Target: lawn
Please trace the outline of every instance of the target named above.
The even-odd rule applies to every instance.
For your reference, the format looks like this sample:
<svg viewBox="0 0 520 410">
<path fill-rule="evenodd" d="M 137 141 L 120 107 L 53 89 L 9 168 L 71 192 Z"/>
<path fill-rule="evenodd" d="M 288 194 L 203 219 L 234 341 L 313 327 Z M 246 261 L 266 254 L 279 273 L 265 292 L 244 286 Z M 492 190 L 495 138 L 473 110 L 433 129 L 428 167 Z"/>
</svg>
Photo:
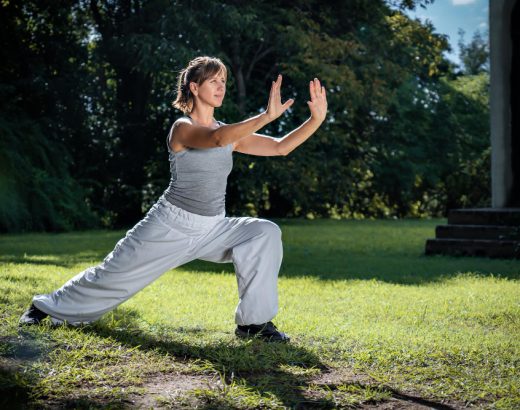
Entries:
<svg viewBox="0 0 520 410">
<path fill-rule="evenodd" d="M 279 279 L 280 309 L 274 323 L 293 338 L 290 344 L 266 344 L 257 340 L 240 341 L 234 337 L 234 310 L 237 300 L 236 282 L 231 265 L 196 261 L 171 271 L 94 324 L 80 328 L 43 326 L 19 329 L 16 322 L 34 294 L 50 292 L 78 272 L 101 261 L 125 232 L 121 231 L 95 231 L 60 234 L 0 235 L 0 409 L 16 408 L 25 402 L 31 407 L 110 408 L 142 407 L 147 408 L 340 408 L 361 406 L 379 408 L 416 408 L 420 406 L 439 408 L 520 408 L 520 261 L 440 256 L 424 257 L 424 244 L 441 220 L 414 220 L 388 221 L 278 220 L 283 232 L 285 256 Z"/>
</svg>

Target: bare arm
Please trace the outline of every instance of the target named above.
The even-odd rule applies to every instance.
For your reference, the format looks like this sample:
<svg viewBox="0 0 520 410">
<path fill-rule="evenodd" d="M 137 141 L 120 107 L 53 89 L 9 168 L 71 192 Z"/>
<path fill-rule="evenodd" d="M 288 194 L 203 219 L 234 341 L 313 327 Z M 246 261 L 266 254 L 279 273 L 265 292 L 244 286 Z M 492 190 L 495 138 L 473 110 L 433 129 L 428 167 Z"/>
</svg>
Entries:
<svg viewBox="0 0 520 410">
<path fill-rule="evenodd" d="M 236 142 L 245 137 L 254 133 L 276 119 L 287 109 L 291 106 L 294 100 L 288 100 L 285 104 L 281 104 L 279 97 L 282 80 L 281 74 L 277 80 L 272 83 L 267 111 L 238 123 L 224 125 L 216 129 L 193 124 L 189 120 L 185 119 L 178 120 L 172 128 L 170 135 L 170 146 L 175 142 L 184 146 L 195 148 L 208 148 L 224 146 Z"/>
<path fill-rule="evenodd" d="M 311 117 L 298 127 L 280 139 L 265 135 L 255 133 L 238 141 L 235 145 L 235 150 L 242 153 L 260 156 L 286 156 L 310 137 L 319 127 L 321 123 Z"/>
<path fill-rule="evenodd" d="M 311 101 L 307 102 L 311 112 L 311 117 L 298 127 L 283 137 L 279 139 L 264 135 L 254 133 L 236 142 L 234 148 L 237 152 L 260 156 L 270 156 L 287 155 L 304 142 L 320 127 L 326 116 L 327 108 L 327 104 L 325 88 L 322 87 L 318 79 L 314 79 L 309 85 Z"/>
<path fill-rule="evenodd" d="M 267 117 L 265 112 L 238 123 L 223 125 L 215 130 L 208 127 L 193 124 L 187 119 L 181 119 L 175 122 L 170 133 L 170 145 L 176 143 L 193 148 L 211 148 L 224 146 L 234 142 L 262 128 L 270 122 Z"/>
</svg>

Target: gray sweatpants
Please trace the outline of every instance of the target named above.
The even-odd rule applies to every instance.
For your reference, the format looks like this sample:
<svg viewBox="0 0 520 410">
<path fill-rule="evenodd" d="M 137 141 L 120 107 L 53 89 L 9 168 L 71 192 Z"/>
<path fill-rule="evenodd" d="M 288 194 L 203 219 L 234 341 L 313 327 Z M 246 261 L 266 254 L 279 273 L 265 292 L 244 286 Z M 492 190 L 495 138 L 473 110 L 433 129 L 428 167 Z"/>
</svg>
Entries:
<svg viewBox="0 0 520 410">
<path fill-rule="evenodd" d="M 35 306 L 52 317 L 55 322 L 66 321 L 72 324 L 88 323 L 94 321 L 126 300 L 156 279 L 166 271 L 196 259 L 217 262 L 233 262 L 237 278 L 239 300 L 235 313 L 235 322 L 240 325 L 259 324 L 269 321 L 276 315 L 278 307 L 277 280 L 282 258 L 281 230 L 271 221 L 247 217 L 235 218 L 222 215 L 208 217 L 191 213 L 172 205 L 162 196 L 142 220 L 119 241 L 112 252 L 97 266 L 89 268 L 74 277 L 53 293 L 35 296 L 33 302 Z"/>
</svg>

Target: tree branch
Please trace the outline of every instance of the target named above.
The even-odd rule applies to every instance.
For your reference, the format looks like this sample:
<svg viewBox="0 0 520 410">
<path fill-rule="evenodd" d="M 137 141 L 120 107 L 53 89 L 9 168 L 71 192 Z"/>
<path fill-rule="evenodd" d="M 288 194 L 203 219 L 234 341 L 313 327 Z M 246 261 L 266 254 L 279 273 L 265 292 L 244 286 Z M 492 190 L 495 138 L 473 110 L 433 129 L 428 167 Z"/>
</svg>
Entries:
<svg viewBox="0 0 520 410">
<path fill-rule="evenodd" d="M 263 43 L 262 44 L 257 50 L 254 57 L 253 58 L 251 63 L 249 66 L 245 76 L 247 81 L 249 81 L 252 71 L 257 63 L 267 55 L 275 50 L 274 46 L 269 47 L 263 51 L 259 51 L 262 49 Z"/>
</svg>

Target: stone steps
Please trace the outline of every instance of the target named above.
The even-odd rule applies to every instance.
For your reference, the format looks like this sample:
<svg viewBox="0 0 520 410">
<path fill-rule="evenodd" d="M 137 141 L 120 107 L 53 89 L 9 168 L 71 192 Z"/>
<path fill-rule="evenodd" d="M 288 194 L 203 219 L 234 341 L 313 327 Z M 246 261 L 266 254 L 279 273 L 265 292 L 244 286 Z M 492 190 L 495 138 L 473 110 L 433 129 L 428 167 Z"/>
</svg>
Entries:
<svg viewBox="0 0 520 410">
<path fill-rule="evenodd" d="M 428 239 L 426 243 L 425 255 L 442 254 L 446 254 L 456 256 L 477 256 L 497 258 L 520 258 L 520 241 L 503 240 L 463 239 Z"/>
<path fill-rule="evenodd" d="M 486 208 L 479 209 L 458 209 L 450 211 L 448 217 L 448 225 L 441 225 L 436 227 L 436 239 L 427 239 L 425 250 L 426 255 L 440 254 L 493 257 L 502 258 L 520 258 L 520 208 L 506 208 L 502 209 Z"/>
<path fill-rule="evenodd" d="M 497 225 L 520 226 L 520 208 L 476 208 L 474 209 L 458 209 L 450 210 L 448 214 L 448 224 L 453 225 Z"/>
<path fill-rule="evenodd" d="M 520 227 L 495 225 L 471 225 L 440 225 L 436 227 L 436 238 L 443 239 L 476 239 L 499 240 L 520 240 Z"/>
</svg>

